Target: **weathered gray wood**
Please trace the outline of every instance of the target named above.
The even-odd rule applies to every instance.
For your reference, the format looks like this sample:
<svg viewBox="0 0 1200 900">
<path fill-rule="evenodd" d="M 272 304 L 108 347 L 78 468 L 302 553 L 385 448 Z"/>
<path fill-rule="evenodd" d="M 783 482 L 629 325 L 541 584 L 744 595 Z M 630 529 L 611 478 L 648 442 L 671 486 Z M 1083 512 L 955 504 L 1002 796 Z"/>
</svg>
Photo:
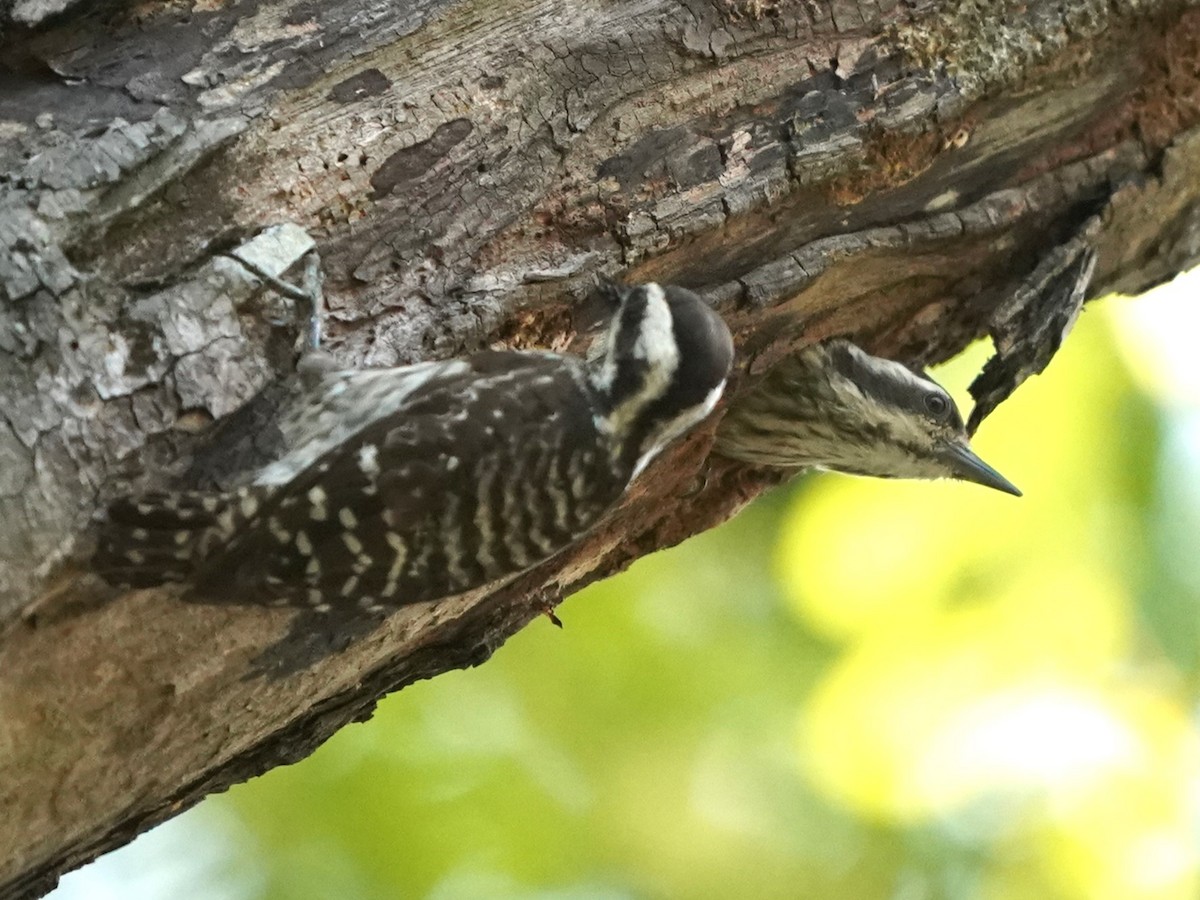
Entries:
<svg viewBox="0 0 1200 900">
<path fill-rule="evenodd" d="M 71 868 L 220 788 L 306 754 L 345 722 L 368 715 L 377 697 L 415 679 L 484 660 L 501 641 L 569 591 L 726 518 L 776 478 L 707 457 L 711 424 L 640 478 L 621 510 L 579 546 L 502 588 L 396 613 L 382 629 L 297 627 L 287 611 L 184 605 L 168 590 L 117 595 L 85 571 L 90 522 L 107 497 L 140 486 L 220 483 L 271 451 L 271 406 L 287 395 L 297 324 L 221 253 L 249 242 L 277 272 L 315 241 L 326 264 L 332 350 L 347 364 L 386 364 L 445 357 L 486 345 L 583 347 L 590 285 L 598 274 L 686 284 L 710 295 L 737 332 L 743 385 L 800 342 L 848 333 L 875 350 L 923 362 L 944 358 L 987 329 L 992 314 L 1044 255 L 1097 215 L 1095 293 L 1144 290 L 1200 258 L 1200 11 L 1169 0 L 1032 0 L 1016 5 L 933 0 L 733 0 L 471 3 L 271 2 L 154 7 L 47 0 L 0 1 L 0 722 L 0 897 L 34 896 Z"/>
</svg>

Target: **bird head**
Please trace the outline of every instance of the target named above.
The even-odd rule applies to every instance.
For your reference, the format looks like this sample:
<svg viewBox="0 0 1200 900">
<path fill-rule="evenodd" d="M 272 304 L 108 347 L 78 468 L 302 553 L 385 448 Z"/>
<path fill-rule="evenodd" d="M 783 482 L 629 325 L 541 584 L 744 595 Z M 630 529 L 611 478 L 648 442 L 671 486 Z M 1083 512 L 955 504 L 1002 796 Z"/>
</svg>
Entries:
<svg viewBox="0 0 1200 900">
<path fill-rule="evenodd" d="M 1021 492 L 972 451 L 962 417 L 950 395 L 926 374 L 893 361 L 871 356 L 849 341 L 836 339 L 807 347 L 780 363 L 744 397 L 737 399 L 717 433 L 716 450 L 723 455 L 762 466 L 813 467 L 885 478 L 949 478 L 974 482 L 1015 495 Z"/>
<path fill-rule="evenodd" d="M 735 352 L 730 331 L 722 319 L 699 295 L 678 286 L 650 283 L 628 287 L 609 285 L 618 303 L 608 330 L 591 359 L 592 383 L 606 406 L 605 429 L 621 437 L 618 446 L 633 457 L 635 476 L 660 450 L 710 414 L 724 389 Z"/>
</svg>

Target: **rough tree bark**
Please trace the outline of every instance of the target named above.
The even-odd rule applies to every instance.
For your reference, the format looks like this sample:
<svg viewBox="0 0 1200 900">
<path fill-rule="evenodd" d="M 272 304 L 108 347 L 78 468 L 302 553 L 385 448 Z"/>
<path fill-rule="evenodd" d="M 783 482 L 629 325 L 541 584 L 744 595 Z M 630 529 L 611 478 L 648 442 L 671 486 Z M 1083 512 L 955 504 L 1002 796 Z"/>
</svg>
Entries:
<svg viewBox="0 0 1200 900">
<path fill-rule="evenodd" d="M 391 364 L 450 356 L 487 345 L 566 348 L 586 344 L 586 297 L 597 274 L 681 283 L 706 294 L 738 334 L 741 386 L 798 344 L 844 332 L 878 352 L 925 362 L 945 358 L 988 329 L 991 314 L 1048 250 L 1100 215 L 1093 293 L 1142 290 L 1195 263 L 1200 250 L 1200 11 L 1169 0 L 705 0 L 313 2 L 309 0 L 125 4 L 61 0 L 0 0 L 0 623 L 0 897 L 35 896 L 72 868 L 221 788 L 305 755 L 347 721 L 368 717 L 378 697 L 416 679 L 482 661 L 507 637 L 573 589 L 726 518 L 775 479 L 707 456 L 711 426 L 654 466 L 605 525 L 578 546 L 504 587 L 398 612 L 378 631 L 347 635 L 295 624 L 289 611 L 181 604 L 169 590 L 115 594 L 85 569 L 92 515 L 115 493 L 169 483 L 218 484 L 270 451 L 270 408 L 292 365 L 296 326 L 222 252 L 240 246 L 279 273 L 315 242 L 325 263 L 332 349 L 348 364 Z M 264 387 L 266 399 L 230 415 Z"/>
</svg>

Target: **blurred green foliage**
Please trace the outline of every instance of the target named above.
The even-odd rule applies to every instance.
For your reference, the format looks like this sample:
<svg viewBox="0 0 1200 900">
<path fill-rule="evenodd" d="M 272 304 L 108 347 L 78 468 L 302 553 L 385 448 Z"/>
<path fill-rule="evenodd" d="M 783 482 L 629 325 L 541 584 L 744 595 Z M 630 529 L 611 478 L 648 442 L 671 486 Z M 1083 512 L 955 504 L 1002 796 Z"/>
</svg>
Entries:
<svg viewBox="0 0 1200 900">
<path fill-rule="evenodd" d="M 480 668 L 417 684 L 383 702 L 371 723 L 347 728 L 303 764 L 279 770 L 203 804 L 191 821 L 238 835 L 221 865 L 243 874 L 244 896 L 282 900 L 329 898 L 851 898 L 861 900 L 1105 898 L 1139 900 L 1197 897 L 1198 759 L 1193 721 L 1200 656 L 1195 498 L 1178 485 L 1198 465 L 1160 466 L 1161 418 L 1122 365 L 1105 315 L 1088 314 L 1045 376 L 1027 384 L 985 424 L 975 448 L 1027 493 L 1021 500 L 965 484 L 888 482 L 814 475 L 764 497 L 734 521 L 572 598 L 560 609 L 565 630 L 537 621 Z M 941 373 L 949 387 L 963 387 L 987 354 L 978 347 Z"/>
</svg>

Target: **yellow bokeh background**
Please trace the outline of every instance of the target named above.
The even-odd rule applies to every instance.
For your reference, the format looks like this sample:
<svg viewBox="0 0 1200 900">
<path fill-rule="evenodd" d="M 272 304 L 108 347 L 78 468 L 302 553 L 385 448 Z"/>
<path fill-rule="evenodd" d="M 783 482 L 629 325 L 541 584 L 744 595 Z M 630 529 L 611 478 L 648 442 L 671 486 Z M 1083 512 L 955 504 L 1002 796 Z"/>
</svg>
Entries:
<svg viewBox="0 0 1200 900">
<path fill-rule="evenodd" d="M 979 888 L 979 897 L 1042 896 L 1052 886 L 1065 896 L 1099 898 L 1198 897 L 1196 808 L 1199 768 L 1192 706 L 1180 675 L 1137 628 L 1136 573 L 1144 555 L 1145 515 L 1132 506 L 1124 485 L 1155 465 L 1135 451 L 1153 430 L 1126 370 L 1096 361 L 1116 357 L 1111 321 L 1092 315 L 1053 367 L 1053 381 L 1034 381 L 987 423 L 976 447 L 1027 492 L 1021 502 L 954 484 L 881 484 L 867 480 L 825 479 L 785 515 L 774 562 L 793 614 L 841 649 L 798 718 L 798 748 L 813 784 L 855 813 L 880 822 L 968 827 L 980 804 L 1014 803 L 1009 833 L 1026 861 L 1019 871 L 999 864 Z M 976 348 L 940 374 L 948 382 L 964 382 L 986 357 L 986 348 Z"/>
</svg>

